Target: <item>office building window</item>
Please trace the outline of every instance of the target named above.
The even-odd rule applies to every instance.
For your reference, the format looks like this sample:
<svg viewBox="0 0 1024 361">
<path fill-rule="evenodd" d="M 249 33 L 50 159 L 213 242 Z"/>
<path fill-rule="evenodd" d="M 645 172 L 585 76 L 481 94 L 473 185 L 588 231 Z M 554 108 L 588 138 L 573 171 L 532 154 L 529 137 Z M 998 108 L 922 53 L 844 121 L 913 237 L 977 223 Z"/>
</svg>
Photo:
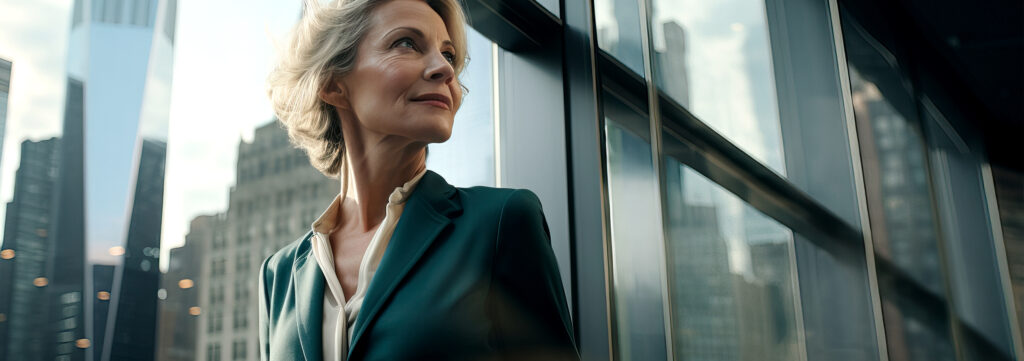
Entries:
<svg viewBox="0 0 1024 361">
<path fill-rule="evenodd" d="M 221 361 L 221 345 L 218 343 L 212 343 L 207 345 L 207 352 L 206 357 L 207 361 Z"/>
<path fill-rule="evenodd" d="M 236 307 L 233 311 L 233 330 L 244 330 L 248 328 L 248 309 L 245 307 Z"/>
<path fill-rule="evenodd" d="M 235 340 L 232 345 L 232 360 L 245 360 L 247 356 L 246 341 L 244 340 Z"/>
</svg>

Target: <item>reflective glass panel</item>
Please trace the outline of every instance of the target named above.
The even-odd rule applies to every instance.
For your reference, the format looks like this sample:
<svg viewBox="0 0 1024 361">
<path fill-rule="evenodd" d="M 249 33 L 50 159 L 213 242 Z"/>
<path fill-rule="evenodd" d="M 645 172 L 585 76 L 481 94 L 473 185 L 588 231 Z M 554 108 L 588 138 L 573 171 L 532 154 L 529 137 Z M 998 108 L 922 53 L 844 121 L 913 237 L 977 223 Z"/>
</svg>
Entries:
<svg viewBox="0 0 1024 361">
<path fill-rule="evenodd" d="M 929 162 L 942 228 L 950 292 L 956 315 L 962 322 L 961 347 L 970 359 L 1010 359 L 1012 354 L 1010 319 L 1005 302 L 1002 279 L 996 246 L 991 217 L 999 217 L 989 211 L 989 196 L 986 192 L 982 166 L 985 162 L 984 153 L 978 140 L 979 135 L 970 130 L 954 128 L 948 119 L 927 97 L 923 102 L 922 118 L 929 143 Z"/>
<path fill-rule="evenodd" d="M 653 13 L 651 19 L 655 83 L 677 102 L 750 155 L 780 174 L 786 174 L 784 162 L 775 84 L 764 0 L 731 0 L 715 1 L 693 0 L 653 0 Z"/>
<path fill-rule="evenodd" d="M 662 360 L 667 358 L 665 328 L 663 269 L 664 253 L 660 220 L 658 186 L 655 176 L 647 118 L 638 114 L 622 111 L 623 106 L 617 103 L 612 96 L 605 96 L 606 126 L 607 172 L 611 228 L 612 274 L 614 301 L 615 332 L 618 340 L 616 348 L 620 360 Z"/>
<path fill-rule="evenodd" d="M 858 67 L 851 63 L 850 73 L 864 173 L 864 179 L 875 253 L 881 262 L 890 262 L 920 287 L 938 300 L 945 299 L 945 287 L 938 240 L 938 225 L 935 221 L 925 161 L 924 140 L 915 120 L 916 116 L 913 105 L 904 102 L 897 76 L 884 68 L 872 68 L 871 79 L 865 78 Z M 917 312 L 916 300 L 899 294 L 902 289 L 879 280 L 888 349 L 891 358 L 914 360 L 947 360 L 955 357 L 948 329 L 942 322 L 948 316 L 942 313 Z"/>
<path fill-rule="evenodd" d="M 644 78 L 644 67 L 640 11 L 640 2 L 635 0 L 594 0 L 594 15 L 596 24 L 598 44 L 600 48 L 611 55 L 639 76 Z"/>
<path fill-rule="evenodd" d="M 561 0 L 537 0 L 542 6 L 558 18 L 560 15 L 560 10 Z"/>
<path fill-rule="evenodd" d="M 853 361 L 879 360 L 879 356 L 875 318 L 868 276 L 867 262 L 862 248 L 846 249 L 840 252 L 825 249 L 801 234 L 795 234 L 795 244 L 803 320 L 808 360 Z"/>
<path fill-rule="evenodd" d="M 798 294 L 795 275 L 792 233 L 785 227 L 760 213 L 735 196 L 671 157 L 665 157 L 666 222 L 667 254 L 670 280 L 674 358 L 680 360 L 800 360 L 800 328 L 797 321 Z"/>
</svg>

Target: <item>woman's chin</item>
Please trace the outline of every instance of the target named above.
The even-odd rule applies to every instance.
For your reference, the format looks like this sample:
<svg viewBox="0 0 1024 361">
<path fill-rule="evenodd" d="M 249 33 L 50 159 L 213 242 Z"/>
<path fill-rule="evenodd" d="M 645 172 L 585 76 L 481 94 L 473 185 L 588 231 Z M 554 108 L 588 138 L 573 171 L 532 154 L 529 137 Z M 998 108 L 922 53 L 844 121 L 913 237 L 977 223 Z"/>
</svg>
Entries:
<svg viewBox="0 0 1024 361">
<path fill-rule="evenodd" d="M 415 138 L 427 143 L 443 143 L 450 139 L 452 132 L 451 126 L 439 125 L 420 130 Z"/>
<path fill-rule="evenodd" d="M 425 140 L 428 143 L 435 144 L 439 143 L 443 143 L 450 139 L 451 135 L 450 131 L 449 133 L 440 134 L 436 134 L 433 136 Z"/>
</svg>

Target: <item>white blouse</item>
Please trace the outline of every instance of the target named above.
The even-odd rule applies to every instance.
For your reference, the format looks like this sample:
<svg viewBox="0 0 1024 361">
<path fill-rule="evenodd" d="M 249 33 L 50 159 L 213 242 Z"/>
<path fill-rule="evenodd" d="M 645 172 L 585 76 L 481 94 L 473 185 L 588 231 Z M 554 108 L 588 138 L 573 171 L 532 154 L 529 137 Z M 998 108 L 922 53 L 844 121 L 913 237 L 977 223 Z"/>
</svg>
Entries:
<svg viewBox="0 0 1024 361">
<path fill-rule="evenodd" d="M 338 213 L 341 209 L 342 195 L 336 196 L 332 203 L 312 225 L 313 235 L 311 239 L 313 254 L 326 280 L 328 292 L 324 292 L 323 305 L 322 334 L 323 360 L 336 361 L 345 361 L 352 335 L 351 331 L 356 320 L 368 288 L 404 208 L 404 203 L 424 174 L 425 170 L 415 176 L 401 187 L 397 187 L 389 196 L 385 217 L 373 236 L 360 262 L 356 291 L 346 303 L 342 288 L 336 274 L 329 236 L 336 226 Z"/>
</svg>

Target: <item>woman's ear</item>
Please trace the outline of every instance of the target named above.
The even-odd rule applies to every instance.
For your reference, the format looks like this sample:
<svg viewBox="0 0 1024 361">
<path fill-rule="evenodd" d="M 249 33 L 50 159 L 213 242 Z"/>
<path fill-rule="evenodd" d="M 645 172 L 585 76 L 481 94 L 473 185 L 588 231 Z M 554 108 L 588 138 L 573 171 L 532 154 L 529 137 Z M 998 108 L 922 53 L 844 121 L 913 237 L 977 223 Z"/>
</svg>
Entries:
<svg viewBox="0 0 1024 361">
<path fill-rule="evenodd" d="M 339 109 L 349 109 L 348 95 L 343 84 L 339 78 L 332 76 L 328 82 L 320 90 L 318 96 L 325 102 Z"/>
</svg>

